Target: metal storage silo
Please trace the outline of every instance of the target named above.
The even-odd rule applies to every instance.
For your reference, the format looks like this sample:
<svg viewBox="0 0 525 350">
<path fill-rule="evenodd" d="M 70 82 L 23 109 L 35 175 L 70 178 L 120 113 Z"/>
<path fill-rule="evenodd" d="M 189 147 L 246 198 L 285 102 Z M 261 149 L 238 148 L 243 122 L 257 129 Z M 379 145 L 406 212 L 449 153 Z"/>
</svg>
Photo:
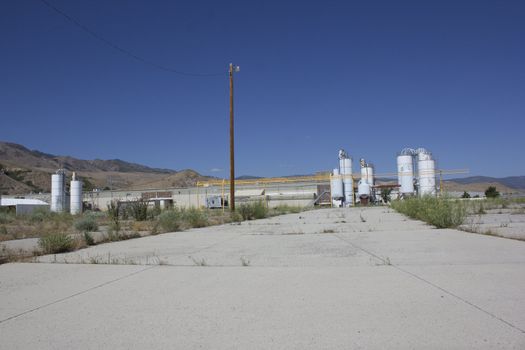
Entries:
<svg viewBox="0 0 525 350">
<path fill-rule="evenodd" d="M 413 179 L 414 181 L 413 160 L 413 156 L 409 154 L 402 154 L 397 157 L 398 184 L 401 186 L 399 191 L 401 195 L 410 195 L 414 193 L 414 186 Z"/>
<path fill-rule="evenodd" d="M 364 162 L 364 159 L 362 159 L 361 166 L 361 179 L 363 179 L 371 186 L 375 185 L 374 184 L 374 172 L 373 165 Z"/>
<path fill-rule="evenodd" d="M 65 175 L 64 170 L 60 169 L 54 174 L 52 174 L 51 183 L 51 203 L 50 210 L 54 212 L 62 212 L 65 210 L 66 206 L 65 180 Z"/>
<path fill-rule="evenodd" d="M 343 184 L 343 180 L 339 173 L 339 169 L 333 169 L 333 174 L 331 178 L 331 195 L 332 199 L 342 199 L 344 196 Z"/>
<path fill-rule="evenodd" d="M 73 173 L 72 178 L 70 190 L 70 212 L 73 216 L 74 215 L 82 213 L 82 181 L 76 179 L 76 175 L 77 174 Z"/>
<path fill-rule="evenodd" d="M 353 189 L 352 166 L 352 159 L 348 157 L 345 151 L 341 150 L 339 153 L 340 159 L 340 172 L 343 178 L 344 192 L 344 200 L 346 205 L 349 206 L 354 204 L 353 195 Z"/>
<path fill-rule="evenodd" d="M 368 184 L 371 186 L 373 186 L 375 182 L 374 177 L 374 166 L 371 164 L 367 164 L 366 170 L 368 178 L 367 179 Z"/>
<path fill-rule="evenodd" d="M 370 197 L 370 186 L 366 180 L 362 178 L 359 182 L 358 185 L 358 197 L 361 199 Z"/>
<path fill-rule="evenodd" d="M 435 178 L 436 174 L 435 167 L 435 162 L 432 158 L 431 153 L 427 151 L 423 151 L 418 154 L 418 164 L 419 186 L 419 192 L 420 196 L 429 195 L 436 195 L 436 182 Z"/>
</svg>

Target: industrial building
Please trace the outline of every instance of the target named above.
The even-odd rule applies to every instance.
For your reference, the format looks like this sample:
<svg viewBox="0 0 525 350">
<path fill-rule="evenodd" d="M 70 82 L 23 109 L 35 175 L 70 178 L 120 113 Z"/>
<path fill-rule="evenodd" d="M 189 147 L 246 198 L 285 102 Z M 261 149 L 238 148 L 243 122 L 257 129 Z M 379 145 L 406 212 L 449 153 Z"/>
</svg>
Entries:
<svg viewBox="0 0 525 350">
<path fill-rule="evenodd" d="M 397 172 L 388 175 L 397 176 L 397 183 L 387 184 L 377 184 L 374 165 L 361 158 L 359 162 L 360 171 L 353 173 L 353 158 L 342 148 L 338 153 L 338 166 L 330 173 L 322 173 L 312 176 L 242 180 L 236 180 L 235 198 L 238 203 L 258 201 L 264 201 L 269 208 L 284 205 L 307 207 L 308 206 L 322 206 L 349 207 L 357 205 L 385 204 L 384 190 L 388 190 L 390 199 L 413 196 L 436 195 L 436 164 L 431 153 L 423 148 L 405 148 L 396 156 Z M 199 183 L 194 188 L 168 188 L 144 190 L 124 190 L 83 192 L 81 180 L 73 173 L 68 192 L 66 184 L 66 171 L 60 168 L 51 178 L 51 193 L 31 196 L 50 204 L 51 211 L 58 212 L 68 211 L 74 215 L 82 213 L 83 209 L 98 210 L 105 210 L 112 201 L 124 203 L 141 199 L 161 208 L 176 207 L 205 207 L 213 209 L 227 208 L 229 201 L 229 180 L 212 180 Z"/>
<path fill-rule="evenodd" d="M 32 212 L 36 209 L 42 209 L 46 210 L 50 207 L 47 202 L 39 199 L 31 198 L 7 198 L 3 195 L 0 199 L 0 207 L 6 208 L 10 208 L 18 215 L 28 214 Z"/>
<path fill-rule="evenodd" d="M 394 198 L 404 198 L 412 196 L 423 196 L 430 195 L 435 196 L 437 192 L 436 183 L 436 165 L 431 153 L 423 148 L 404 148 L 397 157 L 397 173 L 388 175 L 397 175 L 397 185 L 375 185 L 375 175 L 374 165 L 366 162 L 364 158 L 360 158 L 360 173 L 354 174 L 352 168 L 352 159 L 345 150 L 339 150 L 339 167 L 333 170 L 330 181 L 332 205 L 339 207 L 348 207 L 358 204 L 363 205 L 384 202 L 384 198 L 380 194 L 383 189 L 389 189 L 389 197 Z M 355 178 L 360 178 L 356 188 L 353 182 Z"/>
</svg>

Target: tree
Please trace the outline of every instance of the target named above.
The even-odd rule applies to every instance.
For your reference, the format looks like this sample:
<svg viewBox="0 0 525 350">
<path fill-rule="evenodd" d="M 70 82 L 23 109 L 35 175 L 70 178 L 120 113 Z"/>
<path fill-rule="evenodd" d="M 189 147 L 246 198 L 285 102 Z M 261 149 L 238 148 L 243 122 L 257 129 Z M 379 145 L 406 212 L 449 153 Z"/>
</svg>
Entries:
<svg viewBox="0 0 525 350">
<path fill-rule="evenodd" d="M 467 192 L 465 190 L 461 197 L 462 198 L 471 198 L 470 194 Z"/>
<path fill-rule="evenodd" d="M 388 203 L 390 200 L 390 196 L 392 189 L 390 188 L 384 188 L 382 189 L 381 190 L 381 197 L 385 203 Z"/>
<path fill-rule="evenodd" d="M 488 198 L 496 198 L 500 196 L 500 194 L 497 190 L 495 186 L 489 186 L 485 192 L 485 196 Z"/>
</svg>

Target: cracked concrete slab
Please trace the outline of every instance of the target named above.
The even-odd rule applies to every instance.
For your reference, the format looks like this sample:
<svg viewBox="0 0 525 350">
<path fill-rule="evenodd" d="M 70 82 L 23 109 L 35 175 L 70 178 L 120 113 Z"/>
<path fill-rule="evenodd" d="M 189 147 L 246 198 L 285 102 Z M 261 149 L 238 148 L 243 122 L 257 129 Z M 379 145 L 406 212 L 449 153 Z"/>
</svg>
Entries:
<svg viewBox="0 0 525 350">
<path fill-rule="evenodd" d="M 362 348 L 371 349 L 398 348 L 523 349 L 525 345 L 525 293 L 525 242 L 473 234 L 455 230 L 439 230 L 418 221 L 411 220 L 386 208 L 317 210 L 231 225 L 204 228 L 100 245 L 72 253 L 41 257 L 36 264 L 9 264 L 0 266 L 0 336 L 2 347 L 13 349 L 98 348 L 257 349 L 277 348 L 318 349 Z"/>
</svg>

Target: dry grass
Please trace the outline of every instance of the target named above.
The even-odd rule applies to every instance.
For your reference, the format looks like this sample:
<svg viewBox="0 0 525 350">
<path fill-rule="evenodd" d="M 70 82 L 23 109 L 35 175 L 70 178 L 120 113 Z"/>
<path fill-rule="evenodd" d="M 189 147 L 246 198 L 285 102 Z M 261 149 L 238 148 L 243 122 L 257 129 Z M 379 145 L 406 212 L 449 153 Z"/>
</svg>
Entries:
<svg viewBox="0 0 525 350">
<path fill-rule="evenodd" d="M 71 215 L 67 214 L 47 213 L 42 211 L 37 211 L 30 215 L 18 216 L 12 215 L 10 221 L 2 225 L 3 229 L 0 229 L 0 241 L 15 239 L 30 238 L 36 238 L 51 234 L 58 232 L 67 233 L 74 233 L 73 218 Z"/>
<path fill-rule="evenodd" d="M 143 232 L 151 232 L 154 230 L 155 226 L 155 222 L 151 221 L 132 221 L 128 223 L 132 231 Z"/>
<path fill-rule="evenodd" d="M 12 213 L 0 212 L 0 241 L 28 238 L 40 238 L 41 253 L 57 253 L 75 250 L 102 243 L 141 237 L 146 234 L 154 234 L 184 230 L 192 228 L 231 223 L 239 223 L 244 220 L 239 212 L 232 213 L 228 210 L 197 209 L 195 208 L 185 209 L 174 208 L 163 211 L 159 210 L 145 220 L 140 221 L 129 219 L 124 220 L 121 212 L 115 210 L 113 214 L 119 213 L 117 218 L 106 212 L 88 212 L 81 215 L 73 216 L 67 213 L 52 213 L 48 211 L 37 211 L 30 215 L 17 216 Z M 252 219 L 298 212 L 303 209 L 298 207 L 284 206 L 269 210 L 260 202 L 249 206 L 246 217 Z M 23 256 L 33 256 L 33 252 L 24 252 Z M 291 232 L 287 234 L 303 234 L 303 232 Z M 12 252 L 4 255 L 13 256 Z"/>
<path fill-rule="evenodd" d="M 392 201 L 392 208 L 399 212 L 404 214 L 412 218 L 424 221 L 438 228 L 455 228 L 462 224 L 465 220 L 467 214 L 465 206 L 461 201 L 447 198 L 429 197 L 417 198 L 412 198 L 401 200 Z"/>
</svg>

